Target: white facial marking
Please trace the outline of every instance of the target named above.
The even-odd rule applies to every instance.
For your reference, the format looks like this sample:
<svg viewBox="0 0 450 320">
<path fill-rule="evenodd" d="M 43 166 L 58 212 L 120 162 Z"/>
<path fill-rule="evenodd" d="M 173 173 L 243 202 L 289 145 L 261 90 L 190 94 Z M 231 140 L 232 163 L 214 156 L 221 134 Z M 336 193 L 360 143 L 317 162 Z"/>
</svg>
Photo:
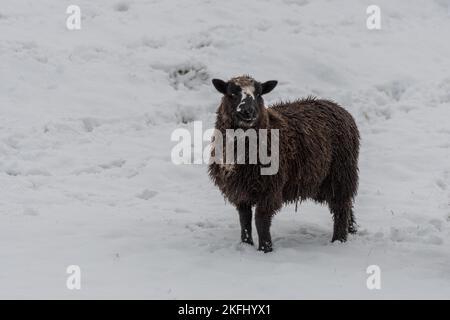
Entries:
<svg viewBox="0 0 450 320">
<path fill-rule="evenodd" d="M 247 86 L 245 87 L 241 87 L 242 91 L 243 94 L 248 95 L 250 95 L 254 100 L 254 92 L 255 88 L 252 86 Z"/>
<path fill-rule="evenodd" d="M 241 106 L 245 103 L 244 100 L 249 96 L 251 96 L 253 100 L 254 98 L 254 92 L 255 88 L 252 86 L 244 86 L 246 87 L 241 87 L 241 101 L 237 107 L 236 111 L 237 110 L 239 113 L 241 110 Z"/>
</svg>

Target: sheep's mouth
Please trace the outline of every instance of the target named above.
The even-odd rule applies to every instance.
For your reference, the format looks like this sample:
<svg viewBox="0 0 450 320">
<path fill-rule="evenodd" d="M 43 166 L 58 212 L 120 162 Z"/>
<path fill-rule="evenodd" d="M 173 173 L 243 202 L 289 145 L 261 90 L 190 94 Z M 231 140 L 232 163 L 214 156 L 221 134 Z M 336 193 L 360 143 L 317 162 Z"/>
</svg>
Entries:
<svg viewBox="0 0 450 320">
<path fill-rule="evenodd" d="M 256 121 L 257 117 L 245 117 L 241 115 L 239 115 L 237 116 L 238 120 L 238 123 L 241 125 L 248 127 L 253 125 Z"/>
<path fill-rule="evenodd" d="M 256 120 L 256 118 L 240 118 L 238 123 L 240 127 L 251 127 L 255 124 Z"/>
<path fill-rule="evenodd" d="M 240 121 L 242 121 L 248 123 L 249 123 L 253 122 L 257 119 L 252 117 L 250 118 L 242 118 L 241 116 Z"/>
</svg>

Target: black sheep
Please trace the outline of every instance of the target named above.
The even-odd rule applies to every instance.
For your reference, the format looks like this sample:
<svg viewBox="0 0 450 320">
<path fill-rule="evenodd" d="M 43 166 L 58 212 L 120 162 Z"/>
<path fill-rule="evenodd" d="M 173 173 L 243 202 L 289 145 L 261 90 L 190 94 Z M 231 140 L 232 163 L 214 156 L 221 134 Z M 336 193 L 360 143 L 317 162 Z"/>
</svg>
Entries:
<svg viewBox="0 0 450 320">
<path fill-rule="evenodd" d="M 279 129 L 279 169 L 275 175 L 261 175 L 260 168 L 262 163 L 250 164 L 223 164 L 214 162 L 209 165 L 209 175 L 224 195 L 238 210 L 241 224 L 241 240 L 246 243 L 253 244 L 251 232 L 252 228 L 252 207 L 256 206 L 255 213 L 255 221 L 259 239 L 259 250 L 266 252 L 272 251 L 270 228 L 272 216 L 282 207 L 283 203 L 295 203 L 309 198 L 319 203 L 327 203 L 334 219 L 334 230 L 332 240 L 346 241 L 348 233 L 356 233 L 356 224 L 352 208 L 358 185 L 358 173 L 359 133 L 353 117 L 344 109 L 332 101 L 315 99 L 311 97 L 291 102 L 278 103 L 266 109 L 262 96 L 275 88 L 277 81 L 257 82 L 248 75 L 233 78 L 227 82 L 217 79 L 212 81 L 216 89 L 224 95 L 217 112 L 216 129 L 225 135 L 227 129 Z M 213 149 L 212 156 L 216 157 Z"/>
</svg>

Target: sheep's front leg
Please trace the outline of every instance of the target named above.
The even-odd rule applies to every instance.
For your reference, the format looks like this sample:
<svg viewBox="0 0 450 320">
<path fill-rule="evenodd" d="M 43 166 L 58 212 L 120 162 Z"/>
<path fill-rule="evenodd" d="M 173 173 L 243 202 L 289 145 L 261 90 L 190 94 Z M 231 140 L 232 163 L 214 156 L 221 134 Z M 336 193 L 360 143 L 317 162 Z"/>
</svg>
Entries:
<svg viewBox="0 0 450 320">
<path fill-rule="evenodd" d="M 252 232 L 252 208 L 250 205 L 244 204 L 237 207 L 240 219 L 241 231 L 241 241 L 248 244 L 253 245 Z"/>
<path fill-rule="evenodd" d="M 273 212 L 262 206 L 257 206 L 255 213 L 255 221 L 258 234 L 259 241 L 259 245 L 258 250 L 263 251 L 266 253 L 272 251 L 272 244 L 270 232 L 270 228 Z"/>
</svg>

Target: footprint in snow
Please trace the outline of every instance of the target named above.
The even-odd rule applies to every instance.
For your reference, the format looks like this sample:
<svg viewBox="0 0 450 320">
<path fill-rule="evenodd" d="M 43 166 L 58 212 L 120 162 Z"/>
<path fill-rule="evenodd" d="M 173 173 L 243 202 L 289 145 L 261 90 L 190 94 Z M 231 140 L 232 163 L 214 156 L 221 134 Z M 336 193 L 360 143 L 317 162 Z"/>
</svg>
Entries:
<svg viewBox="0 0 450 320">
<path fill-rule="evenodd" d="M 38 211 L 37 211 L 34 209 L 30 208 L 26 208 L 25 210 L 24 208 L 23 214 L 27 216 L 37 216 L 39 215 Z"/>
<path fill-rule="evenodd" d="M 398 229 L 400 228 L 391 228 L 390 233 L 390 240 L 395 242 L 418 243 L 436 245 L 442 245 L 444 241 L 443 241 L 442 237 L 438 236 L 434 234 L 436 229 L 435 225 L 433 229 L 427 227 L 421 228 L 417 228 L 413 227 Z M 433 223 L 436 224 L 436 221 Z"/>
<path fill-rule="evenodd" d="M 116 160 L 114 160 L 108 163 L 102 164 L 99 165 L 99 167 L 106 170 L 107 169 L 115 168 L 119 168 L 123 166 L 126 162 L 126 160 L 120 159 Z"/>
<path fill-rule="evenodd" d="M 119 12 L 125 12 L 129 10 L 130 8 L 130 4 L 126 2 L 122 1 L 118 3 L 114 6 L 114 9 Z"/>
<path fill-rule="evenodd" d="M 447 184 L 445 183 L 446 182 L 440 179 L 437 179 L 436 181 L 436 185 L 442 190 L 446 190 L 447 188 Z"/>
<path fill-rule="evenodd" d="M 148 200 L 154 197 L 158 194 L 158 192 L 151 190 L 146 189 L 141 192 L 141 193 L 137 195 L 137 197 L 144 200 Z"/>
</svg>

